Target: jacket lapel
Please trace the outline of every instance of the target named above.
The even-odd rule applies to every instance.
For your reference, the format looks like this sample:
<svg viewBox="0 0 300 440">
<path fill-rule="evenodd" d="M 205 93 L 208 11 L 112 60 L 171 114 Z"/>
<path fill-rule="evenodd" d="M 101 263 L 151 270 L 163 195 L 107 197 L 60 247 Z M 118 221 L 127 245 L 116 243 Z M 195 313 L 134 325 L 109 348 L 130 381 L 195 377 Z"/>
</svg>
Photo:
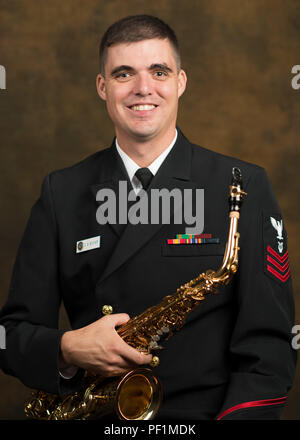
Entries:
<svg viewBox="0 0 300 440">
<path fill-rule="evenodd" d="M 110 148 L 106 150 L 104 156 L 99 164 L 99 175 L 98 182 L 89 186 L 95 202 L 95 209 L 101 209 L 100 200 L 97 201 L 97 195 L 100 190 L 112 190 L 115 197 L 115 208 L 116 221 L 109 222 L 107 223 L 114 231 L 120 237 L 128 221 L 119 224 L 119 202 L 122 195 L 119 191 L 120 181 L 123 193 L 127 194 L 132 190 L 132 186 L 129 180 L 127 172 L 123 163 L 116 149 L 114 140 Z M 107 212 L 102 211 L 107 217 Z"/>
<path fill-rule="evenodd" d="M 190 182 L 192 158 L 192 146 L 178 129 L 178 138 L 173 148 L 154 177 L 147 191 L 149 195 L 151 189 L 160 189 L 165 188 L 170 191 L 175 188 L 181 189 L 197 187 L 196 183 Z M 106 278 L 119 268 L 123 264 L 137 252 L 164 226 L 161 222 L 158 224 L 131 224 L 129 221 L 122 233 L 118 242 L 97 284 L 97 286 Z"/>
</svg>

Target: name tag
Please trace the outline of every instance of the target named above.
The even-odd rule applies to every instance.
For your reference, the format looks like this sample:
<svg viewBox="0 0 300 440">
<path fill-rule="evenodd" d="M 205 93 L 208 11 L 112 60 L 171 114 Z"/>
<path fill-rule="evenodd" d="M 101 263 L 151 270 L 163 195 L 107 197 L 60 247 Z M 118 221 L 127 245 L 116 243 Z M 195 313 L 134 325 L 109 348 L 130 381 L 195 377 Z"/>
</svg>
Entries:
<svg viewBox="0 0 300 440">
<path fill-rule="evenodd" d="M 83 240 L 81 240 L 76 243 L 76 253 L 79 253 L 91 250 L 100 247 L 101 237 L 102 236 L 97 236 L 95 237 L 90 238 Z"/>
</svg>

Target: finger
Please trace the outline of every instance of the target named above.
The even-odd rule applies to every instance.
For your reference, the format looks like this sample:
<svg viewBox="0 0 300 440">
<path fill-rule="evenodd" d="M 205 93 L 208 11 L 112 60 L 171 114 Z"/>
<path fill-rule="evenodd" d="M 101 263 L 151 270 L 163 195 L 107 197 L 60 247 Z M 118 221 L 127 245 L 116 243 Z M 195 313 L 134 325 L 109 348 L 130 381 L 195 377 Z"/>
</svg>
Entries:
<svg viewBox="0 0 300 440">
<path fill-rule="evenodd" d="M 126 323 L 130 318 L 128 314 L 124 313 L 120 313 L 118 314 L 114 314 L 108 315 L 105 317 L 111 327 L 114 328 L 121 325 Z"/>
<path fill-rule="evenodd" d="M 120 358 L 118 363 L 113 366 L 112 368 L 108 369 L 107 374 L 107 376 L 111 377 L 112 376 L 116 376 L 121 375 L 128 372 L 128 371 L 137 369 L 138 365 L 134 363 L 126 361 L 125 359 Z"/>
<path fill-rule="evenodd" d="M 121 338 L 120 337 L 119 355 L 123 357 L 127 362 L 136 364 L 137 365 L 149 364 L 151 361 L 153 356 L 150 354 L 143 353 L 134 348 L 129 345 Z"/>
<path fill-rule="evenodd" d="M 132 364 L 141 365 L 150 363 L 152 359 L 152 355 L 148 354 L 142 353 L 134 348 L 128 344 L 121 338 L 116 331 L 115 336 L 116 347 L 115 345 L 114 351 L 124 358 L 126 362 L 128 362 Z M 126 323 L 130 318 L 128 314 L 124 313 L 119 313 L 121 314 L 109 315 L 107 316 L 107 320 L 109 320 L 109 325 L 114 328 L 119 325 Z"/>
</svg>

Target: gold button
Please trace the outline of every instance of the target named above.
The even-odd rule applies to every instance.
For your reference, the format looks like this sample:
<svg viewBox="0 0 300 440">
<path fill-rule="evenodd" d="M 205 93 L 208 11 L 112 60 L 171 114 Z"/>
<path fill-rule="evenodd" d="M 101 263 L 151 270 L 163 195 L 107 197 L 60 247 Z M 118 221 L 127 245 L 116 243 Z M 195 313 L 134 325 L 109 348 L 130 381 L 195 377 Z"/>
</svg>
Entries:
<svg viewBox="0 0 300 440">
<path fill-rule="evenodd" d="M 153 356 L 152 361 L 151 359 L 150 366 L 152 367 L 156 367 L 158 366 L 160 361 L 159 362 L 159 357 L 157 356 Z"/>
<path fill-rule="evenodd" d="M 108 315 L 113 313 L 113 307 L 110 305 L 104 305 L 102 308 L 102 312 L 104 315 Z"/>
</svg>

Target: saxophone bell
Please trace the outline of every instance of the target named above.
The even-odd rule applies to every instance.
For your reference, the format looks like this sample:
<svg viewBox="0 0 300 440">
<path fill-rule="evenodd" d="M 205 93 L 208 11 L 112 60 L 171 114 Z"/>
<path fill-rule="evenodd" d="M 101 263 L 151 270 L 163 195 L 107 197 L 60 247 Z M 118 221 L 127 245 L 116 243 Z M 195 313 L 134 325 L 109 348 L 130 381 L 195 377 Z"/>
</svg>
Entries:
<svg viewBox="0 0 300 440">
<path fill-rule="evenodd" d="M 118 386 L 115 401 L 115 411 L 120 419 L 127 420 L 149 420 L 154 418 L 161 404 L 162 398 L 162 387 L 160 381 L 153 373 L 151 369 L 145 368 L 139 368 L 129 372 L 123 377 Z"/>
</svg>

